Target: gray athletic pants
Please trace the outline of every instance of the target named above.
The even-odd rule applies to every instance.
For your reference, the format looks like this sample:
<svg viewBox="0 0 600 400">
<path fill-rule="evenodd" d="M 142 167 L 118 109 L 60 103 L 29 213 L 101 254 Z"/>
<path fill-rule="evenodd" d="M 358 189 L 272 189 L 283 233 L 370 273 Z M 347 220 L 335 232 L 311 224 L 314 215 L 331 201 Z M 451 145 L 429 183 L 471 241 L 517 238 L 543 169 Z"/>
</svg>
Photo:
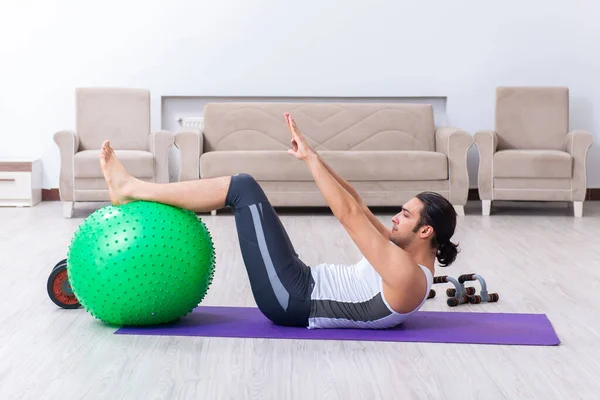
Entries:
<svg viewBox="0 0 600 400">
<path fill-rule="evenodd" d="M 261 187 L 251 175 L 239 174 L 232 177 L 226 198 L 226 205 L 233 209 L 242 256 L 246 267 L 255 301 L 263 314 L 275 324 L 289 326 L 307 326 L 311 304 L 310 297 L 314 283 L 310 269 L 298 257 L 280 220 Z"/>
</svg>

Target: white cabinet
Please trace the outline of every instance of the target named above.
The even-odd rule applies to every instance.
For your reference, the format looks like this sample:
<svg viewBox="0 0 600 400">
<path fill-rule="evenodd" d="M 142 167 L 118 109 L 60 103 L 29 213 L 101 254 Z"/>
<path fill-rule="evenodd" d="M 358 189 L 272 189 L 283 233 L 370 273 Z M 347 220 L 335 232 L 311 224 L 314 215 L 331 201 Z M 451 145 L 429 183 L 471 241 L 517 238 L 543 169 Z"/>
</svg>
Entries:
<svg viewBox="0 0 600 400">
<path fill-rule="evenodd" d="M 0 159 L 0 206 L 27 206 L 29 207 L 34 206 L 40 202 L 42 197 L 42 177 L 41 164 L 40 160 L 34 159 Z"/>
</svg>

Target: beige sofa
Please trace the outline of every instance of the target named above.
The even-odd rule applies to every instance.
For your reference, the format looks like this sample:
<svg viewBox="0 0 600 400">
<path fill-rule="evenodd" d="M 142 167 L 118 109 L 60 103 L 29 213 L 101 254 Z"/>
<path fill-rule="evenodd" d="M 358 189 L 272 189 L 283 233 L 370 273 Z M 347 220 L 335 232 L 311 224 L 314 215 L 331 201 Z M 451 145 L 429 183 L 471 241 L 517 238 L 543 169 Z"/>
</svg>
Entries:
<svg viewBox="0 0 600 400">
<path fill-rule="evenodd" d="M 480 159 L 478 179 L 479 195 L 482 201 L 482 215 L 489 215 L 492 200 L 549 201 L 573 201 L 575 216 L 581 217 L 587 188 L 586 183 L 586 157 L 593 140 L 591 132 L 579 130 L 569 131 L 569 92 L 567 87 L 498 87 L 496 93 L 495 131 L 476 132 L 474 139 L 479 150 Z"/>
<path fill-rule="evenodd" d="M 59 188 L 65 218 L 71 218 L 75 202 L 102 202 L 109 201 L 109 193 L 100 168 L 100 149 L 104 140 L 110 140 L 118 156 L 126 168 L 137 178 L 152 182 L 164 183 L 169 181 L 168 166 L 168 151 L 174 143 L 174 134 L 164 131 L 150 132 L 150 91 L 141 89 L 99 88 L 77 88 L 76 93 L 76 131 L 58 131 L 53 137 L 60 150 L 60 175 Z"/>
<path fill-rule="evenodd" d="M 204 128 L 202 132 L 179 132 L 174 140 L 181 153 L 180 181 L 246 173 L 252 174 L 262 186 L 274 206 L 327 206 L 305 165 L 288 154 L 291 138 L 284 119 L 284 112 L 289 111 L 295 119 L 302 133 L 328 164 L 355 187 L 368 206 L 398 206 L 419 192 L 428 190 L 440 193 L 451 201 L 459 213 L 463 215 L 468 193 L 467 152 L 473 141 L 472 136 L 462 130 L 451 127 L 435 128 L 433 106 L 424 104 L 332 103 L 214 103 L 206 105 L 204 112 Z"/>
</svg>

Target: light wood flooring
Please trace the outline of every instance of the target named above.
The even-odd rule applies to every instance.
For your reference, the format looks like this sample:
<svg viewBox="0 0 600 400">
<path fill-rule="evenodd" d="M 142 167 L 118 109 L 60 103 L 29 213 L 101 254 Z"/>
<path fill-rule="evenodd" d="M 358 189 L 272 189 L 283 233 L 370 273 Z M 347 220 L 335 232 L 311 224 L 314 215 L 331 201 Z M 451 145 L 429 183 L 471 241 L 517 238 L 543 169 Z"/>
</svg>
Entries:
<svg viewBox="0 0 600 400">
<path fill-rule="evenodd" d="M 63 310 L 51 303 L 46 292 L 46 282 L 53 265 L 64 257 L 73 232 L 92 209 L 77 209 L 73 220 L 63 219 L 60 202 L 45 202 L 31 209 L 0 208 L 0 399 L 324 399 L 600 399 L 600 202 L 585 202 L 583 219 L 572 218 L 572 208 L 565 204 L 537 204 L 533 207 L 512 203 L 495 203 L 490 217 L 481 217 L 479 201 L 469 205 L 459 223 L 455 238 L 463 248 L 456 263 L 447 269 L 438 269 L 436 275 L 476 272 L 485 276 L 490 290 L 500 293 L 500 302 L 451 309 L 445 304 L 444 286 L 435 286 L 439 296 L 427 302 L 423 310 L 547 313 L 562 342 L 558 347 L 544 347 L 411 343 L 398 343 L 233 339 L 178 337 L 121 336 L 81 310 Z M 308 265 L 326 261 L 348 263 L 358 261 L 358 251 L 331 213 L 283 212 L 279 215 L 300 255 Z M 255 306 L 239 251 L 233 218 L 229 213 L 215 216 L 201 215 L 213 234 L 217 251 L 217 273 L 204 305 Z M 392 212 L 377 215 L 388 223 Z"/>
</svg>

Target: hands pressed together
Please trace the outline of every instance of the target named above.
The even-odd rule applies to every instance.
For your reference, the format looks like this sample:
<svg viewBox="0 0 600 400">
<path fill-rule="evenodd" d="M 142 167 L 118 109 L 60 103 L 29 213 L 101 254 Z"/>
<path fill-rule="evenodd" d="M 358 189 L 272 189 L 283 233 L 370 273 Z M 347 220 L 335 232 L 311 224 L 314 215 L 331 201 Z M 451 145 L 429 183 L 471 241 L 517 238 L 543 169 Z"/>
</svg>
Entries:
<svg viewBox="0 0 600 400">
<path fill-rule="evenodd" d="M 311 156 L 316 155 L 316 151 L 308 145 L 305 139 L 299 131 L 294 120 L 289 113 L 285 112 L 285 116 L 288 128 L 292 135 L 291 141 L 292 145 L 292 148 L 288 150 L 288 153 L 292 155 L 296 158 L 300 160 L 307 161 Z"/>
</svg>

